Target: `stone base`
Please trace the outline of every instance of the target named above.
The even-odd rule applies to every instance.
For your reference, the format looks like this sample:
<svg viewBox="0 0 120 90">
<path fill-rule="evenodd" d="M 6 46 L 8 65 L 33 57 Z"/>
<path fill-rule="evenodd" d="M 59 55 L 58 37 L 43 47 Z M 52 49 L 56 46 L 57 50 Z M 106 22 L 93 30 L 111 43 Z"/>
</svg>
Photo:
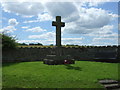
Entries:
<svg viewBox="0 0 120 90">
<path fill-rule="evenodd" d="M 69 55 L 65 56 L 61 56 L 51 55 L 47 55 L 46 59 L 43 60 L 43 63 L 46 64 L 50 65 L 54 65 L 67 64 L 75 64 L 75 60 L 70 57 Z"/>
</svg>

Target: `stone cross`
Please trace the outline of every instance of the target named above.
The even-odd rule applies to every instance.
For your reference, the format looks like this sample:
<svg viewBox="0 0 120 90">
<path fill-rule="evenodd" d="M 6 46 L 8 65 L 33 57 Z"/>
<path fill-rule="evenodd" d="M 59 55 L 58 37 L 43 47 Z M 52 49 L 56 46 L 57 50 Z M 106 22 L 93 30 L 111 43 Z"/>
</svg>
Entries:
<svg viewBox="0 0 120 90">
<path fill-rule="evenodd" d="M 65 23 L 63 22 L 61 22 L 61 16 L 56 16 L 56 21 L 54 21 L 52 22 L 52 26 L 56 26 L 56 46 L 59 47 L 61 46 L 61 27 L 64 27 L 65 25 Z"/>
</svg>

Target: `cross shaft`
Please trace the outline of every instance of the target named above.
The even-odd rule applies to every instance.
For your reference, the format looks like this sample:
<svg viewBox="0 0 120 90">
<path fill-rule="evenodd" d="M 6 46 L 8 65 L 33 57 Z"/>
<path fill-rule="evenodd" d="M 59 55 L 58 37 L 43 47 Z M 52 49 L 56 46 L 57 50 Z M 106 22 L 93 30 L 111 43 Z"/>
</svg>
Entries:
<svg viewBox="0 0 120 90">
<path fill-rule="evenodd" d="M 61 22 L 61 16 L 56 16 L 56 21 L 54 21 L 52 22 L 52 26 L 56 26 L 56 46 L 60 47 L 61 45 L 61 27 L 64 27 L 65 25 L 65 23 L 63 22 Z"/>
</svg>

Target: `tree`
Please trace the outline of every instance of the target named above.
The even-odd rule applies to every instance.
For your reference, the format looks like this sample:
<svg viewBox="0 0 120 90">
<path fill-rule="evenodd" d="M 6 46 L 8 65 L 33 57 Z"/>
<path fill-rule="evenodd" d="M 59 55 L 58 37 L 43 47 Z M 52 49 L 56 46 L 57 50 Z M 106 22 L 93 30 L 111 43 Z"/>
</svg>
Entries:
<svg viewBox="0 0 120 90">
<path fill-rule="evenodd" d="M 35 44 L 38 45 L 43 46 L 43 44 L 39 43 Z"/>
<path fill-rule="evenodd" d="M 25 43 L 19 43 L 19 45 L 28 45 Z"/>
<path fill-rule="evenodd" d="M 50 46 L 55 46 L 52 44 L 50 44 Z"/>
<path fill-rule="evenodd" d="M 16 39 L 9 35 L 5 34 L 1 34 L 2 38 L 2 48 L 5 49 L 13 49 L 17 48 L 18 44 L 16 41 Z"/>
<path fill-rule="evenodd" d="M 43 44 L 39 43 L 34 44 L 36 43 L 29 43 L 29 45 L 38 45 L 43 46 Z"/>
</svg>

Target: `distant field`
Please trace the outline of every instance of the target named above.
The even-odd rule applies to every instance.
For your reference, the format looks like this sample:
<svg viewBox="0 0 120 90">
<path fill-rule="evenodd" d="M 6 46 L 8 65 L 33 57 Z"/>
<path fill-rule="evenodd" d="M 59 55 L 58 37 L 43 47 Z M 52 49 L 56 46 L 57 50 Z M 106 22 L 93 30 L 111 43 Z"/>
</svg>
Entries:
<svg viewBox="0 0 120 90">
<path fill-rule="evenodd" d="M 7 63 L 3 64 L 3 74 L 3 82 L 2 84 L 4 88 L 14 88 L 12 87 L 19 88 L 104 88 L 97 82 L 101 79 L 113 79 L 118 80 L 118 64 L 114 63 L 106 63 L 96 62 L 80 61 L 76 61 L 76 64 L 70 65 L 47 65 L 42 63 L 44 62 L 30 62 L 12 63 Z"/>
</svg>

